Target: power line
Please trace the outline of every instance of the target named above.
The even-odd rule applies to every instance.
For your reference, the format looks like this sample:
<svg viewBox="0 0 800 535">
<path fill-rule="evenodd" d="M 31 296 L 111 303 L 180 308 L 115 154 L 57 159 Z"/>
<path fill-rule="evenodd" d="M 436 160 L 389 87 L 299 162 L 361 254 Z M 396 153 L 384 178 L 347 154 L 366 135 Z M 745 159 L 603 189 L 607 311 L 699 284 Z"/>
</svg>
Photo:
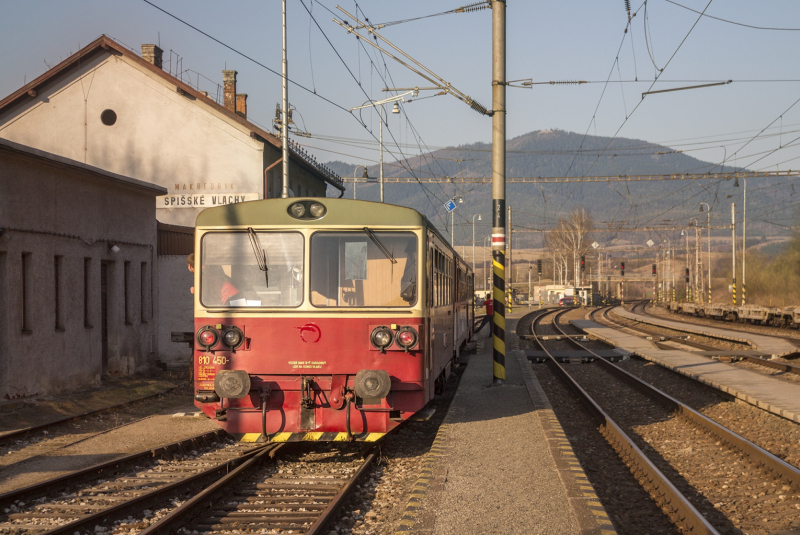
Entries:
<svg viewBox="0 0 800 535">
<path fill-rule="evenodd" d="M 692 8 L 678 3 L 673 0 L 664 0 L 667 2 L 692 12 L 698 13 L 702 16 L 730 24 L 749 28 L 753 29 L 775 31 L 800 31 L 800 28 L 774 27 L 769 27 L 757 26 L 739 22 L 729 20 L 699 12 Z"/>
<path fill-rule="evenodd" d="M 209 34 L 148 0 L 142 0 L 142 1 L 192 29 L 248 60 L 272 73 L 282 78 L 284 76 L 279 72 L 274 70 L 248 55 L 240 51 Z M 318 93 L 287 77 L 288 82 L 313 95 L 346 112 L 350 112 L 348 109 L 323 96 Z"/>
</svg>

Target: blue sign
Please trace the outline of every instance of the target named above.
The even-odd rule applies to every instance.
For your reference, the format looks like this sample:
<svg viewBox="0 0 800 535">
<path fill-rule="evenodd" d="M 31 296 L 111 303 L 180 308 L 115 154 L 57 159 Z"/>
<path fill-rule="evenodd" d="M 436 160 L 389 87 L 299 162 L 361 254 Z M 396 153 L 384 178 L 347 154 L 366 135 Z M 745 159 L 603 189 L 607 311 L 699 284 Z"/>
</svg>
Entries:
<svg viewBox="0 0 800 535">
<path fill-rule="evenodd" d="M 449 214 L 450 211 L 451 212 L 456 209 L 456 204 L 452 199 L 448 201 L 444 204 L 444 206 Z"/>
</svg>

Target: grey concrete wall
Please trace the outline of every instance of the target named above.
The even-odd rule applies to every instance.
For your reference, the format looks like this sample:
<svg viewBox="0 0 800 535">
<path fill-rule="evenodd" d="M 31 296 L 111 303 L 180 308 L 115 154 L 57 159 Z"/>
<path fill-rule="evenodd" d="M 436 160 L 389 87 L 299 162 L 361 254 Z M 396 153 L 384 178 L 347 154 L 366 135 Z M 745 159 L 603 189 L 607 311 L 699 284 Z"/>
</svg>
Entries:
<svg viewBox="0 0 800 535">
<path fill-rule="evenodd" d="M 190 290 L 194 283 L 193 274 L 187 270 L 186 257 L 174 255 L 164 256 L 158 256 L 159 284 L 159 306 L 160 314 L 158 340 L 159 352 L 159 359 L 170 367 L 187 366 L 192 356 L 191 349 L 187 343 L 176 343 L 171 341 L 171 332 L 194 332 L 194 322 L 193 297 Z"/>
<path fill-rule="evenodd" d="M 104 177 L 100 174 L 34 156 L 24 155 L 0 147 L 0 225 L 7 231 L 0 241 L 0 292 L 0 331 L 6 330 L 1 353 L 3 374 L 0 396 L 13 398 L 74 388 L 97 382 L 103 373 L 126 375 L 152 366 L 158 351 L 156 336 L 158 322 L 157 295 L 155 193 L 150 187 L 131 186 Z M 103 363 L 100 277 L 102 261 L 108 264 L 108 360 Z M 23 254 L 28 254 L 30 268 L 27 289 L 28 326 L 23 331 L 22 318 L 23 296 L 22 290 Z M 56 325 L 55 256 L 60 256 L 58 302 L 63 325 Z M 88 258 L 88 316 L 84 318 L 84 260 Z M 125 262 L 130 262 L 126 301 L 124 269 Z M 109 250 L 111 243 L 119 247 L 117 254 Z M 146 268 L 142 282 L 142 263 Z"/>
</svg>

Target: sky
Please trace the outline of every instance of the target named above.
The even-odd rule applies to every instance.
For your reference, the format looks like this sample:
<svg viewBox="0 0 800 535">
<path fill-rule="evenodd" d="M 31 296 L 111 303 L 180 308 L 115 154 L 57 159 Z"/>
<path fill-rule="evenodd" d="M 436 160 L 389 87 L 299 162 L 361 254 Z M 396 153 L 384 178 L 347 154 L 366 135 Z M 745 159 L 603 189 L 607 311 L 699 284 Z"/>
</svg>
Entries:
<svg viewBox="0 0 800 535">
<path fill-rule="evenodd" d="M 535 130 L 558 129 L 585 134 L 636 138 L 666 145 L 706 161 L 742 166 L 755 170 L 784 170 L 800 167 L 800 79 L 795 52 L 800 46 L 800 2 L 793 0 L 748 1 L 744 0 L 632 0 L 630 25 L 623 0 L 551 2 L 507 0 L 507 80 L 557 81 L 584 80 L 592 83 L 573 85 L 534 84 L 531 88 L 507 88 L 507 134 L 509 139 Z M 103 33 L 138 52 L 142 43 L 157 43 L 164 51 L 165 68 L 215 96 L 223 68 L 238 70 L 238 91 L 248 94 L 248 119 L 270 130 L 281 92 L 281 1 L 273 0 L 210 1 L 206 0 L 31 0 L 24 2 L 3 0 L 0 27 L 0 95 L 6 96 Z M 431 84 L 388 56 L 357 40 L 331 19 L 355 21 L 337 9 L 335 0 L 288 0 L 289 95 L 297 128 L 311 137 L 294 137 L 321 161 L 341 160 L 356 164 L 378 162 L 378 120 L 375 108 L 350 113 L 348 109 L 395 94 L 381 91 L 384 87 L 427 87 Z M 454 1 L 405 0 L 401 2 L 337 0 L 347 12 L 377 24 L 417 18 L 381 28 L 378 33 L 446 81 L 487 108 L 491 107 L 491 10 L 433 16 L 465 5 Z M 436 148 L 491 140 L 491 121 L 452 96 L 423 90 L 396 115 L 389 113 L 384 133 L 387 162 Z M 643 96 L 641 92 L 727 81 L 731 84 Z M 702 17 L 690 9 L 737 23 Z M 742 24 L 788 30 L 755 29 Z"/>
</svg>

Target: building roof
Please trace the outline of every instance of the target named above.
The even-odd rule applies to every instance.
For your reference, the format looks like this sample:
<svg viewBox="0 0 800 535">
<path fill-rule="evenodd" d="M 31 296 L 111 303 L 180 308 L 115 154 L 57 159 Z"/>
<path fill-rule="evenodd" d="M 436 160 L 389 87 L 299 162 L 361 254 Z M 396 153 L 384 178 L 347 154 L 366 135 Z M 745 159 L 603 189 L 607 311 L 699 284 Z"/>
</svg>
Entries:
<svg viewBox="0 0 800 535">
<path fill-rule="evenodd" d="M 229 120 L 249 129 L 251 137 L 279 148 L 283 145 L 279 138 L 224 107 L 206 95 L 142 58 L 134 52 L 105 35 L 101 36 L 40 76 L 0 101 L 0 114 L 14 106 L 36 97 L 38 89 L 59 76 L 77 68 L 88 59 L 104 53 L 123 56 L 142 68 L 157 74 L 175 86 L 177 92 L 191 96 L 197 102 L 202 103 L 216 110 Z M 345 189 L 343 181 L 338 175 L 303 152 L 290 147 L 290 153 L 294 162 L 300 165 L 325 182 L 341 191 Z"/>
<path fill-rule="evenodd" d="M 45 160 L 48 164 L 57 166 L 83 170 L 99 176 L 105 179 L 138 189 L 143 189 L 148 191 L 154 195 L 166 195 L 169 191 L 161 186 L 115 173 L 96 167 L 74 160 L 0 138 L 0 153 L 15 153 L 34 157 L 38 159 Z"/>
</svg>

